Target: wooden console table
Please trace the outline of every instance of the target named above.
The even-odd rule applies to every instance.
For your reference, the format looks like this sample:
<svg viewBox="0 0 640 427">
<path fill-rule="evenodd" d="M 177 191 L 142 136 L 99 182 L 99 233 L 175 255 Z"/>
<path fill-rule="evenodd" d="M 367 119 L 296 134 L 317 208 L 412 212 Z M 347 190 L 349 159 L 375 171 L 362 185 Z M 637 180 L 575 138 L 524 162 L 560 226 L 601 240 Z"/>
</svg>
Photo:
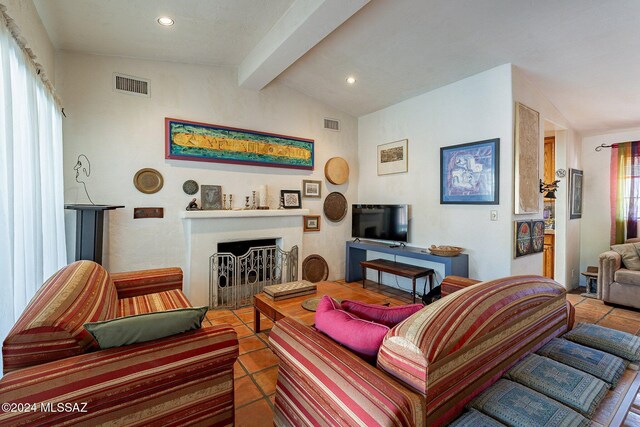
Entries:
<svg viewBox="0 0 640 427">
<path fill-rule="evenodd" d="M 381 281 L 381 273 L 384 272 L 407 278 L 412 279 L 412 289 L 413 301 L 415 304 L 416 296 L 416 279 L 422 277 L 428 277 L 430 291 L 433 288 L 434 270 L 430 268 L 426 268 L 408 264 L 401 263 L 383 259 L 377 259 L 373 260 L 360 262 L 362 273 L 362 282 L 363 288 L 365 287 L 366 275 L 366 269 L 369 268 L 378 271 L 378 285 Z M 426 288 L 426 279 L 425 280 L 425 290 Z"/>
</svg>

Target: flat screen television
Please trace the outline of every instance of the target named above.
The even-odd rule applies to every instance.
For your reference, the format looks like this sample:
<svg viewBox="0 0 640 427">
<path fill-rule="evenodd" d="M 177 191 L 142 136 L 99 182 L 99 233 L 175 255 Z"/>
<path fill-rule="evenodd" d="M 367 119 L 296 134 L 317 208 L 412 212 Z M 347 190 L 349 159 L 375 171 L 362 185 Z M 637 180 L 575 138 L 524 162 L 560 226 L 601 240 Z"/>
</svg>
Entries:
<svg viewBox="0 0 640 427">
<path fill-rule="evenodd" d="M 352 236 L 355 238 L 361 238 L 383 240 L 397 242 L 408 242 L 408 205 L 354 204 L 352 207 Z"/>
</svg>

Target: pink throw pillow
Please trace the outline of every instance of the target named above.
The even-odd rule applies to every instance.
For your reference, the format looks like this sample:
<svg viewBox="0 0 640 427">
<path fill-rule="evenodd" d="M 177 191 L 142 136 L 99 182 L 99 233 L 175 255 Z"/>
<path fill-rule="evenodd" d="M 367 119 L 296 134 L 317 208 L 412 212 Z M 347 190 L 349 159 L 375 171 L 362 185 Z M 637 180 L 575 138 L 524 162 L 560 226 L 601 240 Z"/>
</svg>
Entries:
<svg viewBox="0 0 640 427">
<path fill-rule="evenodd" d="M 344 300 L 341 304 L 341 308 L 347 312 L 353 314 L 362 319 L 368 320 L 385 325 L 391 328 L 408 317 L 425 307 L 421 304 L 414 304 L 392 307 L 388 307 L 380 305 L 363 303 L 358 301 Z"/>
<path fill-rule="evenodd" d="M 337 342 L 370 362 L 375 362 L 376 357 L 384 337 L 389 330 L 389 327 L 361 319 L 340 309 L 338 304 L 330 297 L 325 295 L 318 304 L 315 317 L 315 325 L 316 329 L 322 332 Z"/>
</svg>

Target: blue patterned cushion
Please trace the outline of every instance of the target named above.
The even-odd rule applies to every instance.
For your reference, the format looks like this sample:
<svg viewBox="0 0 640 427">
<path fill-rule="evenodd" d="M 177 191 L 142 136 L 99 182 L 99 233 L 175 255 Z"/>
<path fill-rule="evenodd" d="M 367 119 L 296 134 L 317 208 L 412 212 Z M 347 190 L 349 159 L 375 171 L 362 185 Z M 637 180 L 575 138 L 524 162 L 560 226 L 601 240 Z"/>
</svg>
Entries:
<svg viewBox="0 0 640 427">
<path fill-rule="evenodd" d="M 449 427 L 506 427 L 505 425 L 482 413 L 474 409 L 470 409 L 457 419 L 450 424 L 449 423 Z"/>
<path fill-rule="evenodd" d="M 551 359 L 534 354 L 530 354 L 526 358 L 519 362 L 509 371 L 504 376 L 509 379 L 539 392 L 574 409 L 590 419 L 598 405 L 605 396 L 609 387 L 607 383 L 587 373 L 555 361 Z"/>
<path fill-rule="evenodd" d="M 613 389 L 626 369 L 626 362 L 622 359 L 613 355 L 563 339 L 554 338 L 547 344 L 536 352 L 538 354 L 550 358 L 559 362 L 590 374 L 608 383 Z"/>
<path fill-rule="evenodd" d="M 574 329 L 564 335 L 563 338 L 616 355 L 635 363 L 640 361 L 640 337 L 624 332 L 592 324 L 584 323 L 580 323 Z"/>
<path fill-rule="evenodd" d="M 522 385 L 505 379 L 501 379 L 470 402 L 470 406 L 511 427 L 580 427 L 588 425 L 589 421 L 578 413 L 560 403 Z"/>
</svg>

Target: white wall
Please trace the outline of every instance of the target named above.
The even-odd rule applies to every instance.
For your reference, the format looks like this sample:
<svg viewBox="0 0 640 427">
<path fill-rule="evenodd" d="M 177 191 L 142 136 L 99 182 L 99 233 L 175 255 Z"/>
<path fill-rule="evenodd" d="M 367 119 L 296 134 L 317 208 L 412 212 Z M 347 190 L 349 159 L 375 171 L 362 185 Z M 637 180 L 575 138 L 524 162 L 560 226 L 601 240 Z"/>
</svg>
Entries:
<svg viewBox="0 0 640 427">
<path fill-rule="evenodd" d="M 44 71 L 52 83 L 55 83 L 55 70 L 54 65 L 55 53 L 54 48 L 51 42 L 34 5 L 32 0 L 1 0 L 0 3 L 6 5 L 8 15 L 15 21 L 20 30 L 20 34 L 27 42 L 27 46 L 32 49 L 37 57 L 37 61 L 42 65 Z"/>
<path fill-rule="evenodd" d="M 604 143 L 608 145 L 624 142 L 640 140 L 640 128 L 636 128 L 609 133 L 584 137 L 582 141 L 582 163 L 584 171 L 584 182 L 583 213 L 580 245 L 580 271 L 585 271 L 587 266 L 598 266 L 598 255 L 610 248 L 610 168 L 611 150 L 606 148 L 597 153 L 594 148 Z"/>
<path fill-rule="evenodd" d="M 358 123 L 358 157 L 360 168 L 358 203 L 406 203 L 411 205 L 412 218 L 409 225 L 409 241 L 411 245 L 425 247 L 444 244 L 464 247 L 469 257 L 470 277 L 486 280 L 510 275 L 512 252 L 511 238 L 512 188 L 512 123 L 511 66 L 507 64 L 413 98 L 359 118 Z M 440 147 L 500 137 L 500 205 L 441 205 L 439 191 L 440 175 Z M 408 173 L 377 176 L 377 145 L 408 138 Z M 490 221 L 490 210 L 498 210 L 498 221 Z M 384 282 L 395 286 L 395 278 L 385 276 Z M 410 288 L 409 282 L 401 280 L 402 288 Z"/>
<path fill-rule="evenodd" d="M 244 206 L 244 197 L 263 184 L 269 185 L 272 207 L 277 207 L 279 191 L 283 189 L 300 189 L 303 179 L 323 180 L 322 197 L 333 191 L 343 192 L 349 202 L 355 201 L 358 181 L 356 138 L 357 122 L 353 117 L 331 108 L 276 82 L 259 92 L 238 89 L 236 70 L 212 67 L 60 52 L 57 58 L 58 88 L 63 97 L 67 117 L 64 121 L 65 166 L 65 201 L 70 204 L 87 202 L 80 185 L 76 183 L 73 167 L 79 154 L 84 152 L 91 161 L 92 173 L 87 182 L 90 195 L 96 204 L 124 204 L 127 208 L 109 212 L 104 264 L 110 271 L 116 271 L 176 265 L 184 266 L 185 249 L 184 224 L 177 216 L 192 198 L 182 191 L 183 181 L 194 178 L 199 184 L 222 184 L 223 192 L 233 194 L 235 207 Z M 164 160 L 164 117 L 170 117 L 315 139 L 315 171 L 309 171 L 185 161 Z M 345 241 L 350 235 L 350 214 L 341 223 L 332 223 L 321 218 L 321 232 L 304 234 L 301 258 L 317 252 L 326 259 L 330 268 L 330 279 L 344 278 Z M 114 71 L 151 80 L 151 99 L 111 91 L 112 75 Z M 132 180 L 135 172 L 144 167 L 156 168 L 164 177 L 164 188 L 156 194 L 146 195 L 135 189 Z M 352 167 L 349 182 L 340 186 L 331 185 L 323 178 L 324 163 L 332 156 L 343 156 Z M 133 219 L 133 207 L 165 207 L 164 219 Z M 324 116 L 341 120 L 342 132 L 335 132 L 322 129 Z M 322 200 L 303 198 L 303 207 L 310 209 L 311 214 L 322 214 Z M 68 247 L 74 256 L 74 216 L 68 212 Z"/>
<path fill-rule="evenodd" d="M 544 135 L 543 125 L 546 119 L 564 130 L 556 132 L 556 169 L 580 168 L 580 136 L 572 130 L 569 124 L 562 114 L 527 79 L 525 75 L 521 70 L 513 66 L 513 101 L 522 103 L 540 113 L 540 130 L 539 173 L 540 177 L 544 177 L 544 145 L 543 141 Z M 581 219 L 569 220 L 567 211 L 568 201 L 568 171 L 567 177 L 561 180 L 556 196 L 556 224 L 555 247 L 556 256 L 555 269 L 555 280 L 569 289 L 577 286 L 579 278 L 580 236 L 580 227 Z M 518 258 L 512 261 L 511 273 L 515 275 L 522 274 L 534 274 L 541 275 L 543 270 L 543 258 L 541 253 Z M 529 215 L 512 215 L 512 219 L 542 219 L 543 213 L 543 194 L 540 198 L 540 213 Z"/>
</svg>

